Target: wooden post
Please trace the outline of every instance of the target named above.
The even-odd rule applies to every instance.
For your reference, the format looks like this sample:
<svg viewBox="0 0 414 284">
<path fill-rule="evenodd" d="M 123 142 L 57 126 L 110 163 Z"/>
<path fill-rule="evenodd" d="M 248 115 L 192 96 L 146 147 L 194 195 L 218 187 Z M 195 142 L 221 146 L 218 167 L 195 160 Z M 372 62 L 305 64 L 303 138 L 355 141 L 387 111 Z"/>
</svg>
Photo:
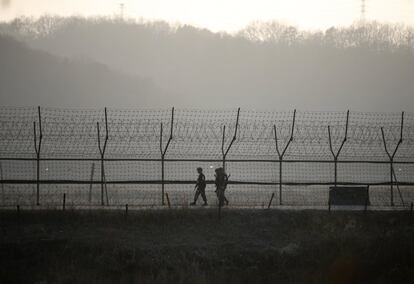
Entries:
<svg viewBox="0 0 414 284">
<path fill-rule="evenodd" d="M 126 204 L 125 207 L 125 217 L 128 217 L 128 204 Z"/>
<path fill-rule="evenodd" d="M 89 196 L 88 201 L 89 199 L 89 205 L 91 205 L 92 201 L 92 196 L 93 180 L 95 167 L 95 163 L 92 163 L 91 169 L 90 180 L 89 192 Z"/>
<path fill-rule="evenodd" d="M 104 172 L 104 185 L 106 200 L 106 204 L 108 207 L 109 203 L 109 198 L 107 188 L 106 177 Z"/>
<path fill-rule="evenodd" d="M 169 208 L 171 208 L 171 205 L 168 193 L 165 193 L 167 201 L 168 207 Z"/>
<path fill-rule="evenodd" d="M 66 193 L 64 193 L 63 196 L 63 203 L 62 210 L 65 211 L 66 197 Z"/>
<path fill-rule="evenodd" d="M 4 207 L 5 203 L 5 194 L 4 185 L 5 184 L 1 183 L 2 199 L 2 204 Z M 3 170 L 1 160 L 0 163 L 0 181 L 3 181 Z"/>
<path fill-rule="evenodd" d="M 402 203 L 402 206 L 405 207 L 405 203 L 401 192 L 400 189 L 399 184 L 394 168 L 392 168 L 392 172 L 395 182 L 398 193 Z"/>
<path fill-rule="evenodd" d="M 271 198 L 268 204 L 268 210 L 270 208 L 272 201 L 274 197 L 275 193 L 273 192 L 271 196 Z"/>
<path fill-rule="evenodd" d="M 328 200 L 328 212 L 331 212 L 331 201 L 329 197 Z"/>
<path fill-rule="evenodd" d="M 365 214 L 367 211 L 368 206 L 369 194 L 369 184 L 366 189 L 366 196 L 364 210 Z"/>
</svg>

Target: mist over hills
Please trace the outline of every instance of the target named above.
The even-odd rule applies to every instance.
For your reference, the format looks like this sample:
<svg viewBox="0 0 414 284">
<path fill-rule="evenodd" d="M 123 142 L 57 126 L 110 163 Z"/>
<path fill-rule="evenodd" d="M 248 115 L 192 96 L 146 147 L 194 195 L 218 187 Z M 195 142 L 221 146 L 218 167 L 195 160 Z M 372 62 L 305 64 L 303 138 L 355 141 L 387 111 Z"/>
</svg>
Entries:
<svg viewBox="0 0 414 284">
<path fill-rule="evenodd" d="M 106 105 L 117 105 L 120 100 L 126 105 L 141 107 L 148 107 L 149 100 L 157 97 L 160 101 L 164 98 L 166 102 L 165 106 L 169 106 L 168 97 L 165 92 L 155 86 L 151 81 L 114 71 L 101 63 L 97 63 L 90 60 L 77 60 L 58 57 L 43 51 L 32 49 L 10 37 L 0 36 L 0 97 L 1 105 L 33 105 L 71 107 L 78 107 L 91 106 L 102 107 Z"/>
<path fill-rule="evenodd" d="M 168 104 L 183 107 L 209 108 L 236 107 L 267 109 L 293 109 L 338 110 L 397 111 L 414 109 L 414 30 L 409 27 L 372 23 L 359 24 L 346 28 L 332 28 L 324 32 L 306 32 L 276 22 L 254 23 L 234 35 L 216 33 L 188 26 L 171 26 L 163 22 L 150 23 L 99 18 L 71 18 L 45 17 L 37 20 L 21 19 L 0 25 L 1 33 L 18 38 L 33 48 L 43 50 L 60 57 L 70 58 L 70 68 L 78 67 L 79 80 L 89 81 L 87 88 L 80 84 L 71 90 L 72 98 L 61 90 L 70 88 L 73 82 L 47 76 L 37 78 L 40 82 L 54 81 L 47 94 L 61 105 L 75 103 L 82 94 L 88 93 L 88 99 L 83 103 L 94 107 L 95 102 L 107 105 L 119 106 L 142 105 L 156 107 Z M 27 88 L 26 92 L 46 92 L 37 85 L 34 89 Z M 24 99 L 32 104 L 38 104 L 34 96 Z M 110 94 L 125 95 L 128 99 L 113 98 Z M 104 79 L 98 80 L 95 73 L 106 74 Z M 40 53 L 39 58 L 50 57 Z M 35 65 L 44 62 L 39 59 Z"/>
</svg>

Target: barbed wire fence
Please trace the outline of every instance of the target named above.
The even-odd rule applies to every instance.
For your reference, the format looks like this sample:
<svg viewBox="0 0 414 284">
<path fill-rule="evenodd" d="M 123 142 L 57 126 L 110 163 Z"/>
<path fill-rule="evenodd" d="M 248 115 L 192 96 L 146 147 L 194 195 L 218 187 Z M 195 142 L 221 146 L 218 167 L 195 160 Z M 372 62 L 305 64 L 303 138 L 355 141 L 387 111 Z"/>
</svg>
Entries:
<svg viewBox="0 0 414 284">
<path fill-rule="evenodd" d="M 0 107 L 0 162 L 1 206 L 61 207 L 63 194 L 67 206 L 112 207 L 128 205 L 142 207 L 187 206 L 193 198 L 197 167 L 203 167 L 208 183 L 206 193 L 210 205 L 218 204 L 214 189 L 214 168 L 224 167 L 230 178 L 226 194 L 233 207 L 266 207 L 325 208 L 329 205 L 329 186 L 370 186 L 370 208 L 400 208 L 409 206 L 414 200 L 414 113 L 304 112 L 299 111 L 273 112 L 246 110 L 191 110 L 183 109 L 151 110 L 129 109 L 77 109 Z"/>
</svg>

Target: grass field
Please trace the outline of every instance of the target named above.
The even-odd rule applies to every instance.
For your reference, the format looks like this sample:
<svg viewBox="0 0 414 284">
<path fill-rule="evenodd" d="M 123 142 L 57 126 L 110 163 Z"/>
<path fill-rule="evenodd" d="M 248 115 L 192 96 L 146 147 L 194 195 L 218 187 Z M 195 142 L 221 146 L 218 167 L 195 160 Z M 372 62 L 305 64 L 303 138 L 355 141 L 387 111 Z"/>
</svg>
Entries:
<svg viewBox="0 0 414 284">
<path fill-rule="evenodd" d="M 409 212 L 349 212 L 257 210 L 225 209 L 220 221 L 215 209 L 177 209 L 163 210 L 129 211 L 127 217 L 124 211 L 24 211 L 1 211 L 0 283 L 414 283 L 414 216 Z"/>
</svg>

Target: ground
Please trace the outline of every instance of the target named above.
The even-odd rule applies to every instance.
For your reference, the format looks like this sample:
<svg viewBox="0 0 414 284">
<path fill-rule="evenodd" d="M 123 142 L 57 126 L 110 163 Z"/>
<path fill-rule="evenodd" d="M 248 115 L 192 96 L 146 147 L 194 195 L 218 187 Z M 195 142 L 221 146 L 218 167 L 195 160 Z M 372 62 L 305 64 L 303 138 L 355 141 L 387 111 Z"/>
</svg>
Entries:
<svg viewBox="0 0 414 284">
<path fill-rule="evenodd" d="M 328 211 L 248 210 L 224 209 L 220 221 L 216 209 L 191 209 L 155 210 L 129 211 L 127 215 L 122 211 L 56 211 L 1 211 L 0 283 L 414 283 L 414 217 L 412 212 L 382 212 Z"/>
</svg>

